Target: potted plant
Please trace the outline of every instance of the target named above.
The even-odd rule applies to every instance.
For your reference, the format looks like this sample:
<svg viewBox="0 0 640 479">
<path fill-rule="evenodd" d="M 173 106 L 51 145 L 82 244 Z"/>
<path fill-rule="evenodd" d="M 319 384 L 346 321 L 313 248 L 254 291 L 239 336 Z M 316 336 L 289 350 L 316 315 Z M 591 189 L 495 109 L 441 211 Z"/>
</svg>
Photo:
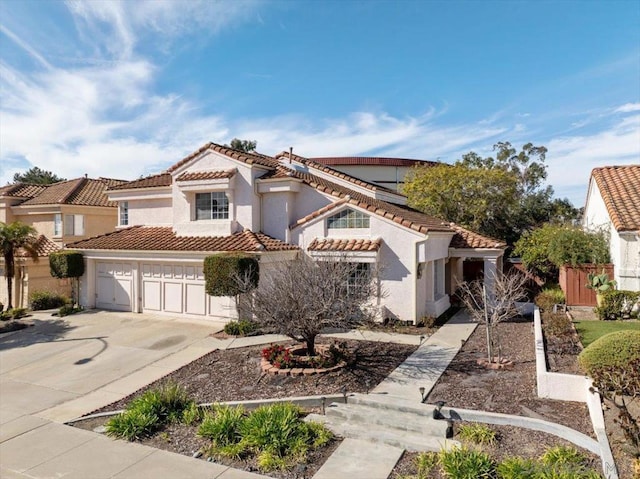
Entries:
<svg viewBox="0 0 640 479">
<path fill-rule="evenodd" d="M 615 280 L 610 280 L 608 276 L 603 269 L 602 274 L 589 273 L 587 277 L 588 282 L 585 286 L 589 289 L 593 289 L 596 293 L 596 298 L 597 306 L 601 308 L 602 298 L 602 294 L 603 292 L 615 289 L 616 284 Z"/>
</svg>

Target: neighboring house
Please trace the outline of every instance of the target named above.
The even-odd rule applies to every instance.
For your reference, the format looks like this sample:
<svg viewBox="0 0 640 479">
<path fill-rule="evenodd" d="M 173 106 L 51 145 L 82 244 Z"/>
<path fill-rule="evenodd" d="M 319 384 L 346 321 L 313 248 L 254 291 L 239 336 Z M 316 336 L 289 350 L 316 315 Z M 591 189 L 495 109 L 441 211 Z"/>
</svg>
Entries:
<svg viewBox="0 0 640 479">
<path fill-rule="evenodd" d="M 49 253 L 62 247 L 67 243 L 112 231 L 118 224 L 118 215 L 117 204 L 109 201 L 105 192 L 108 187 L 122 183 L 122 181 L 102 178 L 92 179 L 86 177 L 45 185 L 14 183 L 0 188 L 0 221 L 7 223 L 20 221 L 35 228 L 41 238 L 38 253 L 39 261 L 35 262 L 25 254 L 19 254 L 16 264 L 16 277 L 14 283 L 14 306 L 26 306 L 29 292 L 45 289 L 70 295 L 70 281 L 54 279 L 50 276 L 48 258 Z M 6 283 L 3 279 L 0 289 L 0 301 L 6 304 L 7 296 Z M 0 258 L 0 268 L 4 274 L 4 261 Z"/>
<path fill-rule="evenodd" d="M 583 219 L 583 226 L 590 230 L 604 230 L 609 233 L 611 260 L 614 265 L 614 275 L 618 289 L 640 291 L 640 165 L 630 165 L 628 166 L 609 166 L 594 169 L 591 174 Z"/>
<path fill-rule="evenodd" d="M 401 192 L 405 182 L 406 175 L 416 166 L 434 166 L 441 163 L 432 161 L 413 159 L 378 157 L 315 157 L 310 159 L 316 162 L 355 177 Z"/>
<path fill-rule="evenodd" d="M 423 214 L 406 206 L 406 198 L 394 191 L 356 178 L 292 153 L 281 153 L 275 157 L 242 152 L 208 142 L 203 147 L 159 174 L 108 188 L 109 199 L 120 204 L 120 223 L 116 231 L 67 245 L 84 253 L 87 267 L 81 288 L 83 306 L 117 310 L 193 315 L 199 317 L 235 317 L 235 309 L 231 298 L 208 297 L 204 291 L 203 259 L 212 253 L 234 251 L 248 252 L 259 257 L 262 278 L 268 275 L 269 263 L 292 260 L 303 253 L 318 260 L 332 259 L 338 256 L 359 265 L 354 281 L 362 274 L 377 274 L 381 292 L 374 300 L 381 317 L 415 321 L 426 315 L 437 316 L 450 306 L 449 296 L 461 278 L 465 258 L 482 258 L 489 278 L 501 270 L 505 244 Z"/>
</svg>

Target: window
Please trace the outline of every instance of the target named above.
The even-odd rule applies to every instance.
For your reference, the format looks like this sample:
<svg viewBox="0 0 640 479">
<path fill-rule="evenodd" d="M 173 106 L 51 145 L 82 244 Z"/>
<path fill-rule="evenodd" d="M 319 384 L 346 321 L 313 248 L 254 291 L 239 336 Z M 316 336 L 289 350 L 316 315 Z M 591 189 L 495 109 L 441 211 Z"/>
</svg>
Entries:
<svg viewBox="0 0 640 479">
<path fill-rule="evenodd" d="M 224 219 L 229 219 L 229 204 L 227 196 L 224 192 L 214 192 L 210 193 L 196 193 L 196 204 L 195 219 L 197 220 Z"/>
<path fill-rule="evenodd" d="M 369 216 L 359 211 L 351 209 L 346 209 L 328 218 L 327 222 L 327 226 L 329 229 L 352 228 L 369 228 Z"/>
<path fill-rule="evenodd" d="M 121 201 L 119 207 L 119 225 L 124 226 L 128 225 L 128 201 Z"/>
<path fill-rule="evenodd" d="M 351 272 L 347 281 L 347 296 L 357 295 L 365 290 L 369 283 L 371 271 L 370 263 L 356 263 L 353 270 Z"/>
<path fill-rule="evenodd" d="M 84 215 L 64 215 L 64 234 L 67 236 L 79 236 L 84 235 Z"/>
<path fill-rule="evenodd" d="M 62 215 L 60 214 L 55 214 L 54 217 L 54 237 L 58 237 L 62 236 Z"/>
</svg>

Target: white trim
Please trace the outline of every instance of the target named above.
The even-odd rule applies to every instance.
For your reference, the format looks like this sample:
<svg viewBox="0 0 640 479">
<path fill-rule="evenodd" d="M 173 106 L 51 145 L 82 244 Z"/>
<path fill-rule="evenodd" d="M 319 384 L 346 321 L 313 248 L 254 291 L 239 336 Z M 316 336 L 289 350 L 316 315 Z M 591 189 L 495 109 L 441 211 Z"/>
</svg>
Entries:
<svg viewBox="0 0 640 479">
<path fill-rule="evenodd" d="M 172 199 L 172 186 L 164 186 L 162 187 L 135 188 L 112 191 L 107 191 L 106 193 L 110 201 L 122 201 L 126 200 L 128 201 L 144 199 Z"/>
<path fill-rule="evenodd" d="M 378 251 L 308 251 L 307 249 L 306 254 L 307 254 L 314 259 L 344 259 L 353 260 L 353 262 L 374 263 L 378 261 Z"/>
<path fill-rule="evenodd" d="M 505 250 L 498 248 L 453 248 L 449 247 L 449 257 L 457 257 L 490 258 L 496 258 L 504 255 Z"/>
</svg>

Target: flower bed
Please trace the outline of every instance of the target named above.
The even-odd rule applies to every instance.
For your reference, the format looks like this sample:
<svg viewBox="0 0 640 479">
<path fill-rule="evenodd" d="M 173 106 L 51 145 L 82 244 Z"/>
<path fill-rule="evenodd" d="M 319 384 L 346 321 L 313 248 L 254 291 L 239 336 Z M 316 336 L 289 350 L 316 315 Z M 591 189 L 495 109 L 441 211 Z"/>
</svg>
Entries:
<svg viewBox="0 0 640 479">
<path fill-rule="evenodd" d="M 312 356 L 307 355 L 307 348 L 303 345 L 296 345 L 288 347 L 281 345 L 272 345 L 262 350 L 261 368 L 263 372 L 270 374 L 293 376 L 312 375 L 325 373 L 338 370 L 344 368 L 347 364 L 346 359 L 348 355 L 345 343 L 343 343 L 336 346 L 335 344 L 327 345 L 320 345 L 316 346 L 316 355 Z"/>
</svg>

